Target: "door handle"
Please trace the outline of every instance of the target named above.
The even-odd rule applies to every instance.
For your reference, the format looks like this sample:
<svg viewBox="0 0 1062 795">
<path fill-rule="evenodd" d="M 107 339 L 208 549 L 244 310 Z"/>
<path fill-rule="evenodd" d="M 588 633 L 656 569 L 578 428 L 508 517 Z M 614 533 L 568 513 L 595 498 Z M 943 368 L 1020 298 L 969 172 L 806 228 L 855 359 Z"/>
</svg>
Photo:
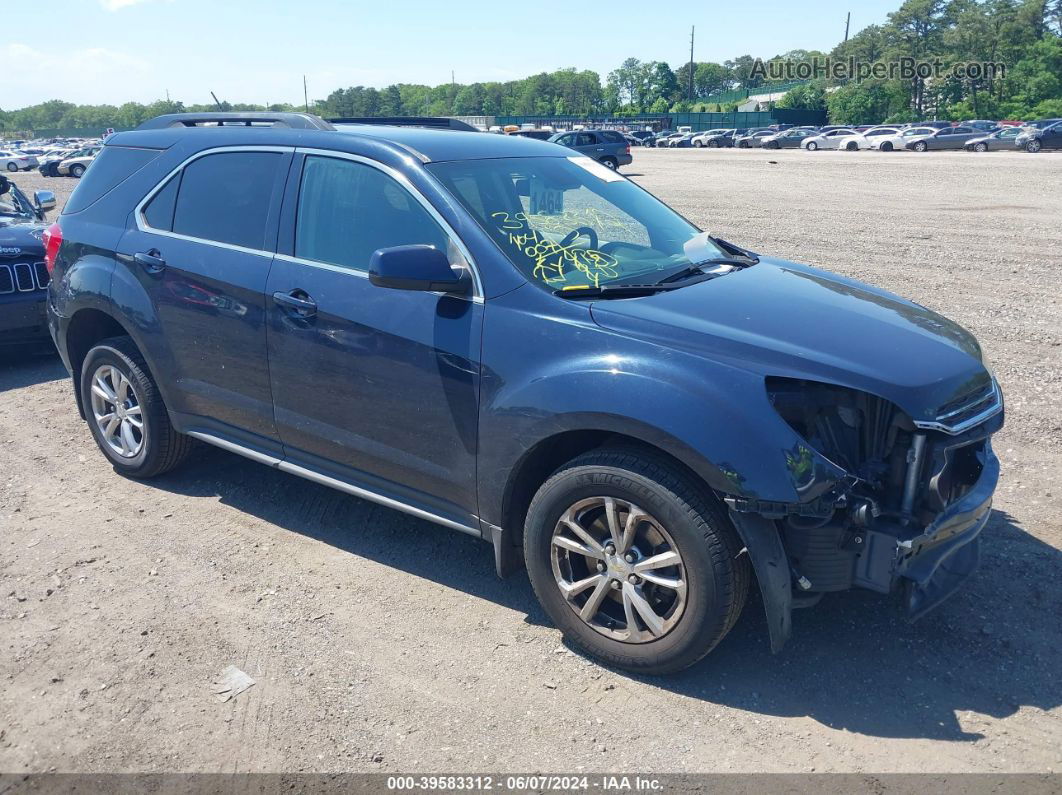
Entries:
<svg viewBox="0 0 1062 795">
<path fill-rule="evenodd" d="M 150 274 L 156 274 L 162 272 L 166 266 L 166 261 L 161 256 L 161 252 L 156 249 L 152 249 L 147 252 L 139 252 L 134 254 L 134 261 L 138 263 L 144 270 Z"/>
<path fill-rule="evenodd" d="M 300 317 L 306 318 L 316 315 L 317 305 L 305 291 L 296 289 L 289 292 L 274 292 L 272 296 L 275 303 L 282 308 L 290 311 Z"/>
</svg>

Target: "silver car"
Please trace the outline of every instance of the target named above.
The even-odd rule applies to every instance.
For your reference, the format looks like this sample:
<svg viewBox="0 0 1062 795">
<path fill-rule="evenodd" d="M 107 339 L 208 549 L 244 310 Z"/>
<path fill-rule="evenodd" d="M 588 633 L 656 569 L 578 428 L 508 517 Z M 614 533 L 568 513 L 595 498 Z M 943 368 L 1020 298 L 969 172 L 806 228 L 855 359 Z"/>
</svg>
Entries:
<svg viewBox="0 0 1062 795">
<path fill-rule="evenodd" d="M 924 152 L 930 150 L 953 150 L 962 149 L 968 141 L 984 135 L 973 127 L 957 126 L 943 128 L 935 131 L 929 135 L 913 137 L 904 144 L 906 149 L 918 152 Z"/>
<path fill-rule="evenodd" d="M 889 136 L 880 136 L 870 139 L 870 149 L 886 152 L 904 149 L 907 142 L 915 138 L 920 138 L 934 133 L 937 129 L 930 127 L 912 127 L 900 130 L 897 134 Z"/>
<path fill-rule="evenodd" d="M 759 148 L 763 146 L 763 141 L 767 138 L 775 135 L 776 131 L 772 129 L 762 129 L 753 131 L 746 135 L 740 136 L 736 136 L 734 140 L 734 146 L 737 148 Z"/>
<path fill-rule="evenodd" d="M 965 150 L 973 152 L 983 152 L 995 150 L 1014 150 L 1015 142 L 1024 129 L 1016 126 L 1009 126 L 987 135 L 971 139 L 965 143 Z"/>
</svg>

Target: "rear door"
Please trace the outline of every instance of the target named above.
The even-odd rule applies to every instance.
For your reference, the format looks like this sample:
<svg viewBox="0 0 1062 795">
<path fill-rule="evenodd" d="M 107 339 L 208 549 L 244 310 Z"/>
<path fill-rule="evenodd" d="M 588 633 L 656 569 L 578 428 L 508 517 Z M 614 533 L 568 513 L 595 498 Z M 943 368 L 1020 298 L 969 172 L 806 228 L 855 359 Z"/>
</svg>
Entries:
<svg viewBox="0 0 1062 795">
<path fill-rule="evenodd" d="M 185 422 L 196 428 L 254 441 L 255 437 L 276 440 L 266 354 L 264 290 L 276 242 L 277 219 L 291 150 L 277 147 L 247 147 L 202 153 L 186 163 L 150 193 L 136 210 L 136 228 L 126 234 L 119 245 L 122 258 L 151 300 L 158 331 L 149 338 L 154 360 L 167 363 L 170 409 L 191 416 Z"/>
<path fill-rule="evenodd" d="M 269 367 L 277 422 L 287 461 L 418 508 L 467 528 L 474 522 L 480 345 L 483 304 L 481 299 L 375 287 L 367 278 L 370 258 L 376 249 L 409 244 L 429 244 L 447 252 L 455 267 L 468 267 L 468 253 L 402 176 L 369 159 L 324 152 L 296 154 L 285 202 L 281 249 L 269 277 Z M 303 300 L 302 309 L 290 305 L 289 296 Z"/>
</svg>

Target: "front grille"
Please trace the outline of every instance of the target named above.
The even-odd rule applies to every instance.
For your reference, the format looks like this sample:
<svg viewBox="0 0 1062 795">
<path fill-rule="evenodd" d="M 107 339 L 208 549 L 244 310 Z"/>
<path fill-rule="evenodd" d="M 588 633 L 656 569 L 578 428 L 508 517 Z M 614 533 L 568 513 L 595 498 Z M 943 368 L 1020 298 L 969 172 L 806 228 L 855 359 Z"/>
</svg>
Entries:
<svg viewBox="0 0 1062 795">
<path fill-rule="evenodd" d="M 38 289 L 46 289 L 50 281 L 50 276 L 45 262 L 41 261 L 33 264 L 34 271 L 37 283 Z"/>
<path fill-rule="evenodd" d="M 51 278 L 44 261 L 38 262 L 28 262 L 0 263 L 0 295 L 17 292 L 27 292 L 46 289 Z"/>
<path fill-rule="evenodd" d="M 15 279 L 16 285 L 19 291 L 28 292 L 35 289 L 35 284 L 33 270 L 29 263 L 22 262 L 14 264 Z"/>
<path fill-rule="evenodd" d="M 988 383 L 965 395 L 942 406 L 939 410 L 935 419 L 931 421 L 915 421 L 915 425 L 922 429 L 943 431 L 950 434 L 958 434 L 991 417 L 1002 408 L 1001 394 L 994 379 L 990 379 Z"/>
</svg>

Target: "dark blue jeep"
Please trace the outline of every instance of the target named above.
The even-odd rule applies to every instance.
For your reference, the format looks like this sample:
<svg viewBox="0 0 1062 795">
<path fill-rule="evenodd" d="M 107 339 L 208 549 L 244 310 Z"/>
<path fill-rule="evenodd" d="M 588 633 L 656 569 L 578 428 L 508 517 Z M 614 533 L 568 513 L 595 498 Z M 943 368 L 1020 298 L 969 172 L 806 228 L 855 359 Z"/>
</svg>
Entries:
<svg viewBox="0 0 1062 795">
<path fill-rule="evenodd" d="M 46 213 L 55 208 L 55 195 L 50 191 L 37 191 L 32 203 L 11 179 L 0 174 L 0 349 L 41 345 L 50 345 L 45 309 L 49 275 L 45 265 L 43 237 L 47 223 Z"/>
<path fill-rule="evenodd" d="M 110 138 L 48 237 L 49 327 L 73 378 L 78 406 L 105 457 L 122 474 L 145 479 L 176 467 L 197 440 L 492 542 L 500 575 L 525 564 L 543 607 L 574 644 L 615 665 L 647 672 L 671 672 L 694 662 L 715 646 L 739 618 L 753 576 L 761 589 L 774 650 L 790 635 L 791 610 L 852 587 L 900 593 L 914 617 L 952 593 L 974 569 L 999 470 L 989 439 L 1003 424 L 1002 396 L 973 336 L 934 312 L 880 290 L 803 265 L 769 259 L 703 232 L 624 176 L 562 146 L 523 138 L 416 127 L 332 124 L 303 114 L 165 116 Z"/>
</svg>

